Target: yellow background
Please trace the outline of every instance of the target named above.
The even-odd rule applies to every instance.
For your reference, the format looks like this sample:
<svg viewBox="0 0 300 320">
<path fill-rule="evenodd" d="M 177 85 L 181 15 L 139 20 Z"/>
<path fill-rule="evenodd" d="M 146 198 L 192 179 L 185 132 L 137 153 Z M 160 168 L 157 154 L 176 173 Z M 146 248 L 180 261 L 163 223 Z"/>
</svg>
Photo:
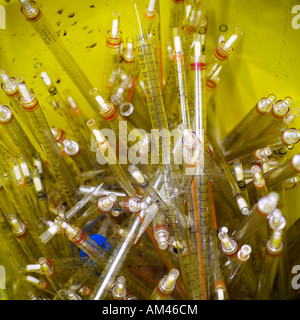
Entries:
<svg viewBox="0 0 300 320">
<path fill-rule="evenodd" d="M 280 100 L 289 95 L 293 100 L 293 107 L 300 108 L 300 83 L 299 66 L 300 60 L 299 49 L 300 29 L 294 29 L 292 25 L 293 14 L 291 9 L 300 2 L 293 0 L 210 0 L 207 15 L 209 19 L 207 38 L 207 57 L 217 44 L 219 25 L 226 24 L 229 30 L 239 27 L 243 32 L 243 37 L 221 73 L 221 81 L 215 92 L 213 100 L 208 107 L 216 107 L 216 122 L 221 138 L 254 106 L 259 99 L 272 93 Z M 100 86 L 105 44 L 105 35 L 110 26 L 112 11 L 119 11 L 121 15 L 120 26 L 124 39 L 129 36 L 134 36 L 136 17 L 132 1 L 105 0 L 36 0 L 39 6 L 52 26 L 94 86 Z M 0 30 L 0 67 L 6 70 L 10 76 L 23 77 L 30 88 L 34 89 L 50 123 L 65 129 L 65 124 L 45 101 L 47 92 L 39 77 L 37 77 L 33 66 L 36 62 L 41 61 L 52 79 L 56 81 L 58 89 L 70 88 L 73 94 L 86 115 L 92 115 L 91 109 L 30 24 L 20 11 L 20 3 L 16 0 L 0 0 L 0 4 L 6 7 L 6 30 Z M 288 226 L 300 215 L 299 186 L 287 192 L 286 203 Z M 162 39 L 164 39 L 168 26 L 170 0 L 161 0 Z M 1 91 L 0 100 L 3 104 L 9 103 Z M 300 120 L 298 116 L 295 126 L 299 127 Z M 136 0 L 141 6 L 147 2 Z M 298 145 L 292 153 L 298 152 Z"/>
</svg>

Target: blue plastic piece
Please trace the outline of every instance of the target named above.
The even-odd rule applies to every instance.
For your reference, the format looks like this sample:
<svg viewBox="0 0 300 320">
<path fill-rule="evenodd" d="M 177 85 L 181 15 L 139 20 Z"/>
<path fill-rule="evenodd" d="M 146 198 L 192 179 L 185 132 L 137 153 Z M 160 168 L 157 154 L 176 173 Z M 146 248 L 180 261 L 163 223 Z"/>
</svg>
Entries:
<svg viewBox="0 0 300 320">
<path fill-rule="evenodd" d="M 105 250 L 109 250 L 110 248 L 110 243 L 105 241 L 108 240 L 103 236 L 99 234 L 93 234 L 95 235 L 90 235 L 90 238 L 94 241 Z M 80 250 L 80 256 L 82 257 L 86 257 L 88 256 L 84 251 Z"/>
</svg>

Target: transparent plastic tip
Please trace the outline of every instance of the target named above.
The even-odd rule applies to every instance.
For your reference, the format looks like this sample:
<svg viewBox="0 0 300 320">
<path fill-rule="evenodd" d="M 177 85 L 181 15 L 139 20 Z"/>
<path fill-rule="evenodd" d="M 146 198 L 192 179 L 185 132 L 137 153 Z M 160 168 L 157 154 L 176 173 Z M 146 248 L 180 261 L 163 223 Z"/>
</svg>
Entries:
<svg viewBox="0 0 300 320">
<path fill-rule="evenodd" d="M 101 132 L 96 126 L 95 120 L 94 119 L 90 119 L 87 123 L 87 125 L 92 132 L 93 135 L 97 143 L 98 143 L 102 144 L 106 142 L 106 140 L 104 136 L 103 136 Z"/>
<path fill-rule="evenodd" d="M 243 261 L 247 261 L 249 258 L 252 250 L 250 246 L 248 245 L 243 245 L 240 250 L 239 249 L 238 256 L 239 260 Z"/>
<path fill-rule="evenodd" d="M 283 114 L 287 112 L 288 112 L 289 108 L 289 107 L 292 103 L 293 102 L 292 98 L 288 97 L 287 97 L 282 101 L 278 101 L 275 105 L 274 107 L 276 111 L 277 112 L 281 114 Z"/>
<path fill-rule="evenodd" d="M 234 249 L 235 247 L 235 246 L 232 239 L 228 236 L 228 229 L 222 228 L 220 232 L 219 231 L 218 236 L 222 244 L 223 248 L 229 251 Z"/>
<path fill-rule="evenodd" d="M 276 96 L 274 94 L 270 94 L 267 98 L 262 98 L 259 102 L 259 106 L 262 111 L 267 112 L 275 101 L 276 100 Z"/>
<path fill-rule="evenodd" d="M 139 184 L 143 184 L 145 182 L 145 178 L 141 172 L 135 165 L 132 164 L 128 166 L 128 171 L 132 176 Z"/>
<path fill-rule="evenodd" d="M 9 111 L 8 107 L 0 104 L 0 120 L 3 121 L 7 120 L 7 119 L 9 115 Z"/>
<path fill-rule="evenodd" d="M 180 273 L 179 272 L 177 269 L 171 269 L 167 276 L 166 275 L 165 281 L 164 283 L 166 287 L 170 287 L 173 286 L 173 285 L 176 281 L 179 276 Z"/>
<path fill-rule="evenodd" d="M 258 206 L 259 211 L 264 215 L 268 215 L 272 213 L 275 209 L 277 205 L 279 198 L 279 194 L 275 192 L 271 192 L 270 194 L 260 199 L 257 204 Z"/>
<path fill-rule="evenodd" d="M 5 88 L 8 90 L 14 89 L 15 85 L 11 78 L 9 77 L 4 69 L 1 69 L 0 72 L 0 76 Z"/>
<path fill-rule="evenodd" d="M 155 4 L 156 0 L 150 0 L 149 3 L 148 7 L 147 5 L 147 10 L 150 12 L 154 12 L 155 10 Z"/>
<path fill-rule="evenodd" d="M 24 9 L 28 12 L 32 11 L 33 9 L 34 11 L 34 8 L 31 3 L 31 1 L 25 0 L 19 0 Z"/>
<path fill-rule="evenodd" d="M 241 29 L 240 31 L 237 27 L 235 30 L 228 39 L 229 40 L 225 41 L 224 46 L 225 49 L 229 49 L 229 48 L 233 47 L 234 44 L 242 34 Z"/>
<path fill-rule="evenodd" d="M 21 95 L 26 102 L 30 102 L 34 99 L 34 95 L 28 89 L 23 78 L 21 77 L 20 77 L 15 80 L 17 80 L 17 84 Z"/>
<path fill-rule="evenodd" d="M 112 36 L 117 36 L 119 31 L 120 14 L 119 12 L 113 12 L 112 15 L 112 28 L 111 32 Z"/>
<path fill-rule="evenodd" d="M 103 110 L 107 110 L 109 108 L 106 101 L 105 101 L 99 93 L 97 88 L 94 88 L 90 90 L 90 93 L 95 99 L 98 103 L 101 109 Z"/>
<path fill-rule="evenodd" d="M 297 172 L 300 172 L 300 154 L 296 154 L 292 159 L 292 165 L 293 169 Z"/>
</svg>

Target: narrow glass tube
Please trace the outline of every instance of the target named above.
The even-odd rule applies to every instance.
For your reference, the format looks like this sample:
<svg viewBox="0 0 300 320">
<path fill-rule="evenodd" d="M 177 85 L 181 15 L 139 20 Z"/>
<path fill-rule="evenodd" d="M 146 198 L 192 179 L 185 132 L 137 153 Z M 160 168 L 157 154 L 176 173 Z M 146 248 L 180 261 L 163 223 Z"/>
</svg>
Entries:
<svg viewBox="0 0 300 320">
<path fill-rule="evenodd" d="M 234 47 L 234 45 L 236 45 L 237 40 L 241 37 L 242 33 L 237 27 L 226 41 L 225 39 L 223 42 L 219 43 L 215 50 L 214 50 L 213 54 L 208 61 L 207 70 L 207 79 L 210 79 L 216 71 L 221 65 L 222 67 L 224 63 L 228 58 L 232 52 Z"/>
<path fill-rule="evenodd" d="M 178 270 L 176 269 L 172 269 L 168 274 L 161 279 L 150 297 L 150 300 L 166 300 L 172 293 L 175 288 L 176 284 L 176 281 L 180 274 Z"/>
<path fill-rule="evenodd" d="M 279 199 L 278 193 L 272 192 L 266 196 L 258 200 L 257 204 L 253 207 L 249 215 L 246 217 L 244 219 L 235 231 L 231 235 L 235 241 L 239 244 L 244 243 L 249 240 L 252 235 L 253 235 L 268 216 L 272 214 L 276 207 Z"/>
<path fill-rule="evenodd" d="M 33 93 L 28 90 L 24 81 L 22 78 L 18 78 L 18 84 L 21 94 L 21 103 L 23 108 L 27 113 L 31 124 L 34 129 L 34 132 L 50 163 L 61 186 L 62 191 L 63 191 L 70 206 L 79 200 L 79 194 L 76 187 L 76 184 L 62 157 L 61 153 L 52 134 L 46 119 L 37 99 Z"/>
<path fill-rule="evenodd" d="M 187 90 L 186 70 L 185 69 L 184 58 L 180 35 L 178 29 L 174 27 L 173 32 L 173 52 L 174 66 L 176 85 L 177 88 L 178 104 L 180 108 L 180 121 L 186 124 L 187 128 L 191 129 L 190 113 L 188 101 Z"/>
<path fill-rule="evenodd" d="M 90 159 L 85 152 L 84 152 L 76 141 L 67 139 L 64 139 L 63 144 L 65 153 L 74 159 L 75 162 L 81 172 L 86 171 L 92 170 L 93 169 L 93 165 L 90 161 Z"/>
<path fill-rule="evenodd" d="M 259 148 L 265 148 L 270 147 L 273 151 L 290 145 L 298 144 L 300 135 L 300 130 L 294 129 L 293 127 L 282 132 L 275 133 L 272 135 L 261 138 L 245 144 L 237 148 L 233 149 L 225 154 L 225 158 L 229 161 L 252 153 Z"/>
<path fill-rule="evenodd" d="M 150 197 L 151 199 L 159 208 L 160 209 L 164 211 L 169 211 L 168 207 L 157 191 L 156 191 L 143 174 L 135 165 L 130 165 L 129 164 L 128 169 L 129 172 L 136 181 L 141 187 L 144 191 L 146 196 Z"/>
<path fill-rule="evenodd" d="M 32 168 L 32 154 L 36 151 L 34 147 L 28 137 L 15 117 L 9 107 L 0 105 L 0 122 L 3 128 L 13 142 L 20 150 L 26 157 L 26 159 Z"/>
<path fill-rule="evenodd" d="M 112 208 L 117 198 L 112 192 L 111 194 L 104 196 L 101 197 L 92 205 L 81 215 L 79 217 L 75 222 L 75 225 L 82 229 L 84 229 L 90 225 L 97 220 L 101 219 L 107 212 L 111 211 Z"/>
<path fill-rule="evenodd" d="M 253 182 L 257 193 L 258 199 L 268 195 L 268 191 L 261 167 L 256 165 L 251 168 L 251 171 L 253 175 Z"/>
<path fill-rule="evenodd" d="M 241 160 L 239 159 L 237 159 L 233 161 L 233 166 L 235 174 L 236 179 L 239 187 L 240 191 L 244 197 L 248 204 L 249 204 L 249 198 L 246 185 L 245 179 L 243 171 L 243 165 Z"/>
<path fill-rule="evenodd" d="M 117 77 L 118 72 L 121 53 L 122 37 L 122 33 L 119 29 L 120 19 L 120 12 L 112 12 L 112 25 L 111 29 L 107 31 L 104 64 L 103 63 L 104 68 L 102 74 L 102 80 L 101 91 L 103 98 L 107 100 L 109 99 Z"/>
<path fill-rule="evenodd" d="M 250 131 L 251 133 L 255 129 L 258 121 L 258 119 L 262 118 L 271 111 L 272 105 L 276 99 L 275 95 L 271 94 L 266 98 L 263 98 L 259 100 L 257 104 L 252 108 L 250 110 L 243 118 L 230 132 L 222 142 L 222 146 L 227 150 L 229 150 L 236 146 L 249 137 L 249 128 L 251 128 Z"/>
<path fill-rule="evenodd" d="M 273 130 L 280 127 L 280 124 L 285 117 L 289 113 L 290 107 L 293 101 L 291 97 L 287 97 L 282 100 L 278 100 L 272 107 L 271 112 L 266 115 L 266 117 L 260 119 L 260 123 L 256 124 L 260 126 L 259 130 L 258 130 L 253 134 L 251 134 L 251 139 L 255 140 L 256 139 L 257 139 L 264 134 L 267 134 Z"/>
<path fill-rule="evenodd" d="M 249 245 L 243 245 L 237 254 L 237 260 L 230 272 L 230 273 L 226 280 L 227 287 L 229 292 L 231 291 L 234 285 L 238 280 L 242 273 L 245 263 L 249 260 L 252 249 Z"/>
<path fill-rule="evenodd" d="M 27 0 L 19 0 L 22 6 L 22 12 L 26 18 L 31 24 L 36 31 L 54 56 L 61 65 L 65 71 L 70 77 L 74 83 L 78 88 L 82 94 L 93 108 L 95 112 L 97 108 L 94 100 L 89 96 L 89 90 L 93 87 L 81 69 L 76 62 L 67 49 L 64 44 L 58 36 L 53 28 L 49 23 L 44 15 L 41 10 L 35 2 Z"/>
<path fill-rule="evenodd" d="M 221 242 L 221 247 L 222 251 L 232 264 L 233 263 L 234 263 L 236 259 L 236 256 L 238 252 L 238 247 L 237 243 L 233 238 L 229 237 L 228 233 L 228 229 L 225 227 L 223 227 L 219 230 L 221 230 L 218 234 L 218 236 Z"/>
<path fill-rule="evenodd" d="M 153 235 L 155 239 L 157 242 L 158 246 L 161 250 L 165 250 L 168 248 L 169 244 L 170 233 L 168 227 L 168 223 L 165 216 L 159 211 L 158 212 L 153 219 Z"/>
<path fill-rule="evenodd" d="M 258 282 L 255 295 L 255 299 L 262 300 L 269 299 L 270 295 L 274 282 L 278 268 L 280 257 L 284 248 L 282 237 L 282 230 L 275 229 L 272 233 L 269 239 L 266 244 L 264 257 L 258 278 Z"/>
<path fill-rule="evenodd" d="M 107 151 L 107 155 L 106 159 L 108 164 L 115 176 L 120 185 L 126 193 L 127 195 L 132 196 L 135 194 L 135 189 L 134 189 L 125 172 L 121 166 L 114 152 L 106 139 L 101 132 L 97 127 L 94 120 L 90 119 L 87 124 L 91 131 L 96 141 L 97 147 L 101 153 L 105 156 Z"/>
<path fill-rule="evenodd" d="M 168 126 L 158 73 L 156 69 L 156 64 L 151 41 L 140 23 L 138 11 L 137 14 L 140 32 L 137 36 L 137 47 L 140 70 L 145 87 L 148 108 L 153 129 L 168 129 L 166 130 L 161 130 L 162 136 L 163 150 L 162 157 L 161 168 L 164 175 L 165 183 L 166 193 L 171 214 L 169 216 L 176 241 L 181 242 L 181 247 L 184 249 L 178 250 L 179 259 L 181 262 L 181 272 L 186 287 L 186 291 L 189 296 L 200 296 L 199 286 L 197 286 L 197 280 L 195 276 L 195 269 L 192 270 L 190 261 L 195 258 L 190 239 L 188 235 L 188 228 L 186 219 L 184 214 L 185 210 L 182 197 L 178 191 L 180 191 L 178 177 L 175 168 L 173 156 L 170 146 L 170 139 Z M 159 145 L 156 138 L 155 145 Z"/>
<path fill-rule="evenodd" d="M 114 301 L 115 300 L 125 300 L 126 294 L 127 294 L 126 281 L 125 277 L 121 276 L 119 276 L 116 281 L 112 287 L 111 291 L 111 295 Z"/>
</svg>

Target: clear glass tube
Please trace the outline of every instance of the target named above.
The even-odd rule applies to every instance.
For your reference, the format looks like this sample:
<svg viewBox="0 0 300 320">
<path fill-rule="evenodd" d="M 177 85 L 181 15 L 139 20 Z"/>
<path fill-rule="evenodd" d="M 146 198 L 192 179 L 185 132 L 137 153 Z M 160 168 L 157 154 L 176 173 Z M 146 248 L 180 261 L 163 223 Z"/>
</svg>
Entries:
<svg viewBox="0 0 300 320">
<path fill-rule="evenodd" d="M 214 51 L 213 54 L 208 61 L 207 70 L 207 79 L 209 79 L 213 76 L 217 69 L 221 66 L 223 66 L 224 62 L 226 61 L 232 52 L 234 47 L 236 44 L 237 40 L 241 37 L 242 33 L 237 27 L 228 38 L 228 39 L 218 44 L 218 45 Z"/>
<path fill-rule="evenodd" d="M 251 154 L 255 151 L 260 148 L 265 148 L 270 147 L 273 151 L 290 145 L 293 145 L 299 142 L 300 130 L 292 129 L 287 129 L 281 133 L 280 131 L 269 136 L 268 135 L 261 138 L 248 143 L 246 143 L 241 146 L 231 150 L 225 154 L 225 158 L 229 161 L 238 158 Z"/>
<path fill-rule="evenodd" d="M 271 94 L 266 98 L 261 98 L 255 106 L 255 107 L 251 108 L 250 110 L 243 118 L 230 132 L 222 142 L 222 146 L 227 150 L 233 149 L 233 147 L 239 145 L 243 140 L 248 139 L 249 135 L 249 128 L 251 128 L 250 131 L 251 133 L 255 129 L 260 118 L 264 119 L 264 115 L 268 114 L 272 110 L 272 105 L 276 99 L 275 95 Z M 247 135 L 244 134 L 247 132 Z"/>
<path fill-rule="evenodd" d="M 105 137 L 97 127 L 94 120 L 90 119 L 87 124 L 91 131 L 96 141 L 97 147 L 101 153 L 105 156 L 107 151 L 107 155 L 106 159 L 108 164 L 115 176 L 120 185 L 129 197 L 135 195 L 135 191 L 125 172 L 121 166 L 113 150 L 110 146 L 108 142 Z"/>
<path fill-rule="evenodd" d="M 269 298 L 274 282 L 276 275 L 281 254 L 284 248 L 282 238 L 282 230 L 275 229 L 266 244 L 265 252 L 262 264 L 258 278 L 257 289 L 256 287 L 255 298 L 257 300 L 264 300 Z"/>
<path fill-rule="evenodd" d="M 251 168 L 251 171 L 253 175 L 253 182 L 259 199 L 265 196 L 267 196 L 268 192 L 268 191 L 261 167 L 256 165 Z"/>
<path fill-rule="evenodd" d="M 23 109 L 27 112 L 30 123 L 34 129 L 34 133 L 38 140 L 49 161 L 64 194 L 70 206 L 79 200 L 79 195 L 76 184 L 62 157 L 61 153 L 52 134 L 46 119 L 37 99 L 33 93 L 27 89 L 25 82 L 22 78 L 18 78 L 18 84 L 21 95 L 21 102 Z"/>
<path fill-rule="evenodd" d="M 177 269 L 172 269 L 168 274 L 161 279 L 151 295 L 150 300 L 166 300 L 172 293 L 175 287 L 177 278 L 178 278 L 180 273 Z"/>
<path fill-rule="evenodd" d="M 82 229 L 85 229 L 97 220 L 101 219 L 104 216 L 111 210 L 117 198 L 112 192 L 111 194 L 104 196 L 101 197 L 93 204 L 81 215 L 80 215 L 77 220 L 76 218 L 75 225 Z"/>
<path fill-rule="evenodd" d="M 276 207 L 279 199 L 279 195 L 275 192 L 271 192 L 266 196 L 258 200 L 257 204 L 253 207 L 250 213 L 241 223 L 236 230 L 234 230 L 231 236 L 238 244 L 247 242 L 250 238 L 257 230 L 267 217 L 272 214 Z"/>
<path fill-rule="evenodd" d="M 97 107 L 94 100 L 89 96 L 89 90 L 93 87 L 77 63 L 71 55 L 52 27 L 47 20 L 45 16 L 35 2 L 27 0 L 20 0 L 22 7 L 22 12 L 26 18 L 31 24 L 43 41 L 60 64 L 86 99 L 88 101 L 89 105 L 93 107 L 94 111 L 96 111 Z"/>
<path fill-rule="evenodd" d="M 116 281 L 114 285 L 112 286 L 111 295 L 114 300 L 125 300 L 126 294 L 127 294 L 126 281 L 125 277 L 121 276 L 119 276 Z"/>
<path fill-rule="evenodd" d="M 143 189 L 145 193 L 146 196 L 150 197 L 153 202 L 154 203 L 162 210 L 167 212 L 168 211 L 169 211 L 168 207 L 164 201 L 159 194 L 149 182 L 147 179 L 139 169 L 136 165 L 130 165 L 129 164 L 128 169 L 129 172 L 136 181 Z"/>
<path fill-rule="evenodd" d="M 116 80 L 119 68 L 119 63 L 121 55 L 122 33 L 119 29 L 120 19 L 120 12 L 112 12 L 112 25 L 111 29 L 107 31 L 104 64 L 103 63 L 104 68 L 102 74 L 101 94 L 102 94 L 104 99 L 109 100 Z"/>
<path fill-rule="evenodd" d="M 24 131 L 22 127 L 14 116 L 12 112 L 9 107 L 0 104 L 0 123 L 5 131 L 16 146 L 19 148 L 22 153 L 24 153 L 29 164 L 32 166 L 32 154 L 36 151 L 33 145 Z"/>
<path fill-rule="evenodd" d="M 177 28 L 173 28 L 173 56 L 175 76 L 177 92 L 178 102 L 179 109 L 180 121 L 181 122 L 185 123 L 188 129 L 191 129 L 191 125 L 189 105 L 187 93 L 187 86 L 186 73 L 184 59 L 183 51 L 181 42 L 181 38 L 179 32 Z"/>
</svg>

